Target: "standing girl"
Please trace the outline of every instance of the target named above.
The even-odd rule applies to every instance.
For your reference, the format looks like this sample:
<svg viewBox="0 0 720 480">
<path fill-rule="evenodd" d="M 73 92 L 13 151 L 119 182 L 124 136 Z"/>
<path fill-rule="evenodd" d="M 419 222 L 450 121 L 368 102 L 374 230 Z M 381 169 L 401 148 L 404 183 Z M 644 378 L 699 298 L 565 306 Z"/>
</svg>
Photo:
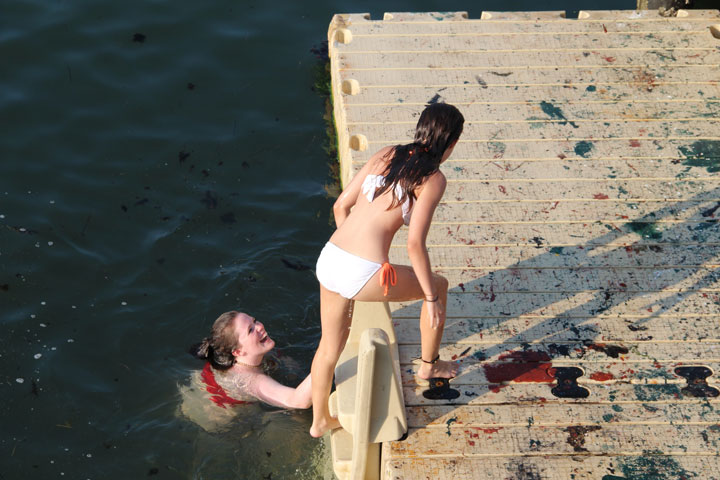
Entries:
<svg viewBox="0 0 720 480">
<path fill-rule="evenodd" d="M 451 154 L 463 130 L 464 118 L 457 108 L 449 104 L 437 103 L 426 107 L 417 123 L 414 141 L 410 144 L 385 147 L 372 156 L 339 197 L 333 207 L 337 229 L 321 252 L 316 269 L 320 290 L 322 336 L 311 367 L 312 385 L 313 423 L 309 433 L 317 438 L 329 430 L 339 427 L 338 420 L 329 415 L 328 404 L 334 369 L 346 342 L 350 326 L 352 301 L 396 301 L 424 300 L 420 317 L 422 364 L 418 372 L 419 378 L 428 379 L 436 377 L 451 378 L 457 374 L 457 364 L 439 359 L 439 348 L 444 325 L 448 283 L 444 277 L 432 273 L 426 246 L 426 240 L 433 214 L 445 190 L 446 179 L 439 167 Z M 407 249 L 412 266 L 391 265 L 388 260 L 391 243 L 395 234 L 403 224 L 408 225 Z"/>
</svg>

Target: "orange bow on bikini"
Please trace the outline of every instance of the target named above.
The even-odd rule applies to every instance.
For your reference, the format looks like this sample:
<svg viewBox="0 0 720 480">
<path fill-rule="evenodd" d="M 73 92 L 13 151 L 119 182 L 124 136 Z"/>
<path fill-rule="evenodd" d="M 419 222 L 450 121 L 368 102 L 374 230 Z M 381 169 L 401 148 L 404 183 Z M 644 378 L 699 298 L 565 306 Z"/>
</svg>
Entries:
<svg viewBox="0 0 720 480">
<path fill-rule="evenodd" d="M 385 262 L 381 268 L 380 285 L 384 287 L 384 295 L 387 296 L 390 285 L 395 286 L 397 282 L 397 277 L 395 269 L 391 266 L 389 262 Z"/>
</svg>

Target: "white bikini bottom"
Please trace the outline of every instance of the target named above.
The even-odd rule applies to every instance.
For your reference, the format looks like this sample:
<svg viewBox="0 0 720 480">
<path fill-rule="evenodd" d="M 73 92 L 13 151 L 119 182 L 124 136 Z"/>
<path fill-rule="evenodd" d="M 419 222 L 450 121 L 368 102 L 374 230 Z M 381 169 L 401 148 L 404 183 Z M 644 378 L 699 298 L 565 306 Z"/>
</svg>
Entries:
<svg viewBox="0 0 720 480">
<path fill-rule="evenodd" d="M 320 283 L 328 290 L 335 292 L 348 299 L 352 299 L 382 266 L 382 264 L 367 260 L 350 253 L 328 242 L 321 252 L 316 265 L 316 275 Z"/>
</svg>

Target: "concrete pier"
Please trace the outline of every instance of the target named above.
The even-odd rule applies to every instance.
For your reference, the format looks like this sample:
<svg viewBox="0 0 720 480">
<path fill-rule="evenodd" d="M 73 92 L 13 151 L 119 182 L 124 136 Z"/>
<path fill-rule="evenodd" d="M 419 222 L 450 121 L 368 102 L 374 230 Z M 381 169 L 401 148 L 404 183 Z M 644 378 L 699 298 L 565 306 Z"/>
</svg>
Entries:
<svg viewBox="0 0 720 480">
<path fill-rule="evenodd" d="M 429 233 L 428 245 L 433 268 L 450 279 L 448 318 L 440 356 L 461 362 L 461 373 L 446 390 L 433 389 L 415 376 L 420 356 L 419 301 L 390 305 L 398 345 L 408 426 L 407 439 L 382 444 L 380 473 L 383 479 L 720 479 L 720 203 L 720 11 L 682 9 L 676 17 L 661 17 L 657 11 L 589 11 L 567 20 L 562 12 L 485 12 L 475 20 L 464 13 L 387 13 L 381 21 L 364 14 L 335 15 L 329 31 L 334 108 L 344 184 L 381 146 L 409 142 L 419 114 L 428 102 L 454 103 L 466 117 L 465 131 L 452 158 L 441 167 L 449 182 Z M 403 228 L 391 248 L 391 261 L 408 264 Z"/>
</svg>

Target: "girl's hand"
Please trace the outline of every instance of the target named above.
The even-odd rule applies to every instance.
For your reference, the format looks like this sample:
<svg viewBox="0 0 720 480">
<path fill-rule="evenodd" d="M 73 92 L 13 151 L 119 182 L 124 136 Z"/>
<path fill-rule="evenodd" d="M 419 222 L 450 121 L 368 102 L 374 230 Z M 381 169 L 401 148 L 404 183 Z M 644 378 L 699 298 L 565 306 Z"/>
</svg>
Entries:
<svg viewBox="0 0 720 480">
<path fill-rule="evenodd" d="M 425 301 L 426 309 L 427 307 L 428 316 L 430 321 L 430 325 L 433 329 L 437 329 L 439 327 L 441 319 L 443 305 L 438 301 L 433 302 Z"/>
</svg>

